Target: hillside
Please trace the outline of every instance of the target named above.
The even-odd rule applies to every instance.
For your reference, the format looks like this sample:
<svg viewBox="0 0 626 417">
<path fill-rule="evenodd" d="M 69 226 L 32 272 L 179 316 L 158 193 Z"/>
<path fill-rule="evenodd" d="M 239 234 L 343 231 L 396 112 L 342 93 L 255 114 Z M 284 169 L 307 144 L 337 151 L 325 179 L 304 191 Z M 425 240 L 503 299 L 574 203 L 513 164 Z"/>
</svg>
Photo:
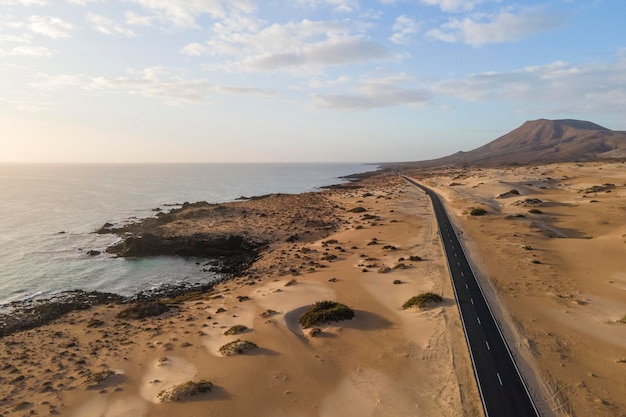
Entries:
<svg viewBox="0 0 626 417">
<path fill-rule="evenodd" d="M 554 120 L 540 119 L 525 122 L 522 126 L 487 144 L 467 152 L 459 152 L 452 155 L 432 160 L 398 164 L 394 166 L 428 167 L 446 165 L 503 165 L 518 164 L 567 162 L 613 158 L 626 158 L 626 132 L 620 131 L 613 131 L 591 122 L 567 119 L 563 120 Z"/>
</svg>

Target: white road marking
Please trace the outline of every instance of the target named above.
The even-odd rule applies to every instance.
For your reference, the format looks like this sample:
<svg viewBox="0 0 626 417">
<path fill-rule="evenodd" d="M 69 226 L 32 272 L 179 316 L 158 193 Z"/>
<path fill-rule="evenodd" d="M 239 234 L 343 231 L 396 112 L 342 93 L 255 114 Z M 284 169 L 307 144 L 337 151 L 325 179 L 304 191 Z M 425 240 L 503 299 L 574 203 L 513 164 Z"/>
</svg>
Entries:
<svg viewBox="0 0 626 417">
<path fill-rule="evenodd" d="M 477 320 L 480 325 L 481 323 L 479 316 L 478 318 L 477 316 Z"/>
<path fill-rule="evenodd" d="M 461 276 L 464 276 L 464 274 L 461 270 Z"/>
<path fill-rule="evenodd" d="M 466 289 L 469 289 L 467 282 L 465 285 Z"/>
<path fill-rule="evenodd" d="M 490 347 L 487 341 L 485 341 L 488 351 L 489 349 L 490 351 Z"/>
<path fill-rule="evenodd" d="M 469 300 L 472 302 L 470 303 L 474 304 L 473 298 Z"/>
<path fill-rule="evenodd" d="M 500 376 L 498 372 L 497 375 L 500 385 L 502 386 L 503 384 Z"/>
</svg>

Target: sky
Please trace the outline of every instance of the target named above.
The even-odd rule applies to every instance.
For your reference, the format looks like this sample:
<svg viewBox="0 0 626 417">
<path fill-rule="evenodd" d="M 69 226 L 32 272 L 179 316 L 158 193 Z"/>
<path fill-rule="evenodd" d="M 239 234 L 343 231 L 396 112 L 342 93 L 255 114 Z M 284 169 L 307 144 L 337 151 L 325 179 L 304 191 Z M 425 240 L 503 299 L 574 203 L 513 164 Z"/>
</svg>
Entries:
<svg viewBox="0 0 626 417">
<path fill-rule="evenodd" d="M 0 0 L 0 162 L 158 163 L 203 162 L 386 162 L 430 159 L 476 148 L 520 126 L 526 120 L 572 118 L 592 121 L 614 130 L 626 130 L 626 5 L 623 0 L 223 0 Z"/>
</svg>

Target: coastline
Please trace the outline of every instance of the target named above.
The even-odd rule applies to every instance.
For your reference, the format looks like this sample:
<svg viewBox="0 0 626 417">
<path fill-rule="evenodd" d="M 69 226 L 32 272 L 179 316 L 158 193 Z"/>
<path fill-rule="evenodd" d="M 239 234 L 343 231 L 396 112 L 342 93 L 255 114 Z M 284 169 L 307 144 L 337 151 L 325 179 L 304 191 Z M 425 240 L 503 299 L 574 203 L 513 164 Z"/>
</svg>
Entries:
<svg viewBox="0 0 626 417">
<path fill-rule="evenodd" d="M 314 193 L 263 196 L 221 206 L 193 205 L 171 217 L 162 237 L 194 235 L 198 230 L 229 231 L 261 244 L 249 269 L 209 288 L 152 299 L 170 307 L 161 315 L 134 320 L 116 317 L 128 304 L 107 303 L 72 312 L 48 324 L 0 338 L 6 347 L 0 359 L 5 374 L 1 375 L 0 413 L 55 413 L 68 416 L 160 416 L 201 413 L 325 416 L 343 415 L 482 416 L 482 410 L 429 200 L 424 194 L 386 171 L 372 177 Z M 440 193 L 479 274 L 491 305 L 534 393 L 546 415 L 562 416 L 581 415 L 613 416 L 626 414 L 618 394 L 624 380 L 626 326 L 618 321 L 625 314 L 622 272 L 613 261 L 623 246 L 624 227 L 614 223 L 626 203 L 626 185 L 616 181 L 623 177 L 623 163 L 595 163 L 497 168 L 438 169 L 410 172 Z M 314 337 L 296 322 L 304 309 L 322 299 L 339 301 L 355 309 L 355 319 L 324 325 Z M 180 383 L 205 380 L 213 383 L 213 390 L 183 401 L 162 404 L 157 394 Z M 402 310 L 401 305 L 412 296 L 429 290 L 443 296 L 443 303 L 424 309 Z M 219 348 L 239 338 L 254 343 L 259 349 L 237 356 L 222 356 Z M 227 222 L 216 222 L 211 210 L 233 214 Z M 232 326 L 246 326 L 238 335 L 224 335 Z M 469 215 L 476 206 L 486 209 L 485 216 Z M 43 340 L 38 352 L 31 343 Z M 95 384 L 94 375 L 107 375 Z"/>
<path fill-rule="evenodd" d="M 337 188 L 310 195 L 288 197 L 299 204 L 288 204 L 276 198 L 256 200 L 260 204 L 273 203 L 290 226 L 277 232 L 266 226 L 271 239 L 246 274 L 217 284 L 211 292 L 180 298 L 165 314 L 136 321 L 115 318 L 124 305 L 108 304 L 70 313 L 52 323 L 0 339 L 12 349 L 0 359 L 11 373 L 2 382 L 12 396 L 0 395 L 0 411 L 22 410 L 65 415 L 155 416 L 197 412 L 210 413 L 213 408 L 227 414 L 286 413 L 301 415 L 413 415 L 417 414 L 463 416 L 463 408 L 479 412 L 471 392 L 471 380 L 460 392 L 457 367 L 469 366 L 469 359 L 453 349 L 448 329 L 458 320 L 433 224 L 428 215 L 429 202 L 394 177 L 383 174 L 360 184 L 362 188 Z M 321 299 L 333 299 L 351 306 L 356 312 L 356 319 L 322 326 L 317 338 L 294 333 L 293 321 L 299 310 Z M 213 391 L 189 400 L 170 404 L 158 403 L 156 395 L 169 385 L 204 378 L 214 383 Z M 423 310 L 401 310 L 402 303 L 421 290 L 435 290 L 445 295 L 444 304 Z M 249 340 L 261 349 L 238 357 L 223 357 L 217 352 L 221 345 L 238 338 Z M 236 324 L 248 327 L 240 336 L 224 336 L 224 331 Z M 318 207 L 328 221 L 315 220 L 312 199 L 323 198 Z M 31 340 L 46 340 L 40 352 L 29 351 Z M 105 369 L 110 371 L 106 380 L 95 384 L 88 382 Z M 418 254 L 425 260 L 418 262 L 399 261 Z M 307 230 L 300 230 L 292 221 L 299 216 Z M 364 213 L 349 211 L 362 206 Z M 283 215 L 292 209 L 294 217 Z M 19 362 L 27 354 L 27 363 Z"/>
</svg>

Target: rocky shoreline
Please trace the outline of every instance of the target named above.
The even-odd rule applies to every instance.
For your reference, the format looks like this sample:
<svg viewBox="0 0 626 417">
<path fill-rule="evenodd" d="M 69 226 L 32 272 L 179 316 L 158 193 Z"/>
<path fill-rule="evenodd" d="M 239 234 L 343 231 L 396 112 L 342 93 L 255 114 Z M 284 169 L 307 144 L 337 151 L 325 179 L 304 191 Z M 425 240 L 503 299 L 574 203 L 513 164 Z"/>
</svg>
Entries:
<svg viewBox="0 0 626 417">
<path fill-rule="evenodd" d="M 0 314 L 0 339 L 16 332 L 32 329 L 49 323 L 73 311 L 86 310 L 98 305 L 127 303 L 140 301 L 147 302 L 181 297 L 191 293 L 206 293 L 211 291 L 216 284 L 235 277 L 241 277 L 249 273 L 255 262 L 274 243 L 284 241 L 305 243 L 326 236 L 336 229 L 338 223 L 334 217 L 336 207 L 329 205 L 328 201 L 317 193 L 294 194 L 275 194 L 249 198 L 235 202 L 212 204 L 204 202 L 186 203 L 167 212 L 160 211 L 153 217 L 118 226 L 107 223 L 95 232 L 101 234 L 115 234 L 122 238 L 119 242 L 107 248 L 107 252 L 120 257 L 131 258 L 162 256 L 196 257 L 207 261 L 207 272 L 218 273 L 218 278 L 206 283 L 190 283 L 168 284 L 127 297 L 112 293 L 77 290 L 65 291 L 52 296 L 15 302 L 0 306 L 5 312 Z"/>
</svg>

